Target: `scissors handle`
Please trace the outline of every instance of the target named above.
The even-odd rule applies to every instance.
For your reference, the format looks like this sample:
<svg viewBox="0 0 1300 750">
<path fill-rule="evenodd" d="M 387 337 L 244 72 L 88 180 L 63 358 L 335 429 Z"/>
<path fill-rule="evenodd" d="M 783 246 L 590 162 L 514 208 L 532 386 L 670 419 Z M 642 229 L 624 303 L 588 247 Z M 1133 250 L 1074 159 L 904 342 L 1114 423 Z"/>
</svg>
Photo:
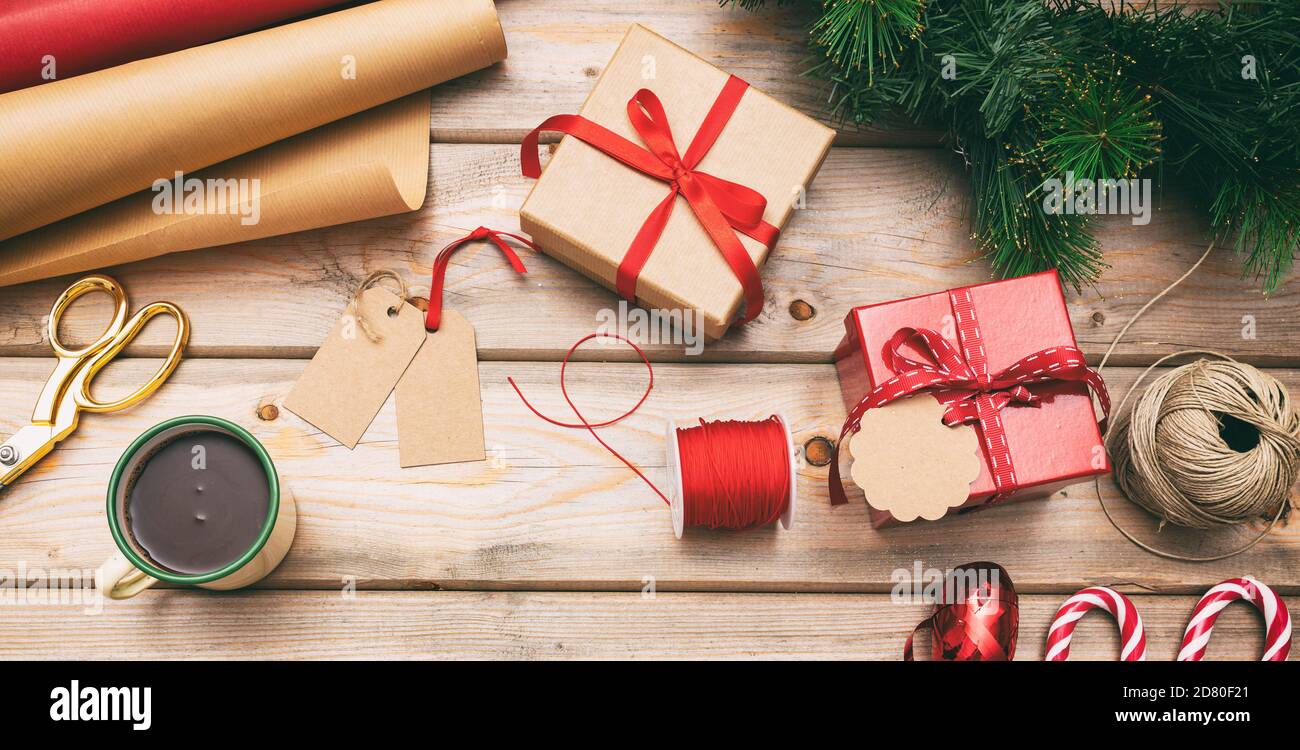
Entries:
<svg viewBox="0 0 1300 750">
<path fill-rule="evenodd" d="M 190 333 L 190 324 L 187 316 L 180 308 L 169 302 L 156 302 L 143 307 L 124 323 L 105 348 L 92 355 L 89 362 L 78 372 L 73 395 L 78 406 L 86 411 L 96 413 L 114 412 L 134 405 L 145 399 L 160 387 L 174 371 L 179 364 Z M 147 322 L 158 315 L 168 315 L 176 319 L 176 334 L 170 351 L 156 372 L 142 385 L 130 394 L 111 402 L 100 402 L 93 397 L 90 391 L 90 384 L 96 374 L 138 335 Z"/>
<path fill-rule="evenodd" d="M 57 355 L 65 359 L 81 359 L 102 348 L 115 338 L 123 328 L 126 319 L 128 306 L 126 294 L 122 287 L 112 278 L 99 274 L 92 274 L 76 281 L 56 299 L 47 322 L 48 339 Z M 80 348 L 75 349 L 67 347 L 62 343 L 58 332 L 60 323 L 67 308 L 80 297 L 93 292 L 102 292 L 112 297 L 115 309 L 109 325 L 98 339 Z"/>
</svg>

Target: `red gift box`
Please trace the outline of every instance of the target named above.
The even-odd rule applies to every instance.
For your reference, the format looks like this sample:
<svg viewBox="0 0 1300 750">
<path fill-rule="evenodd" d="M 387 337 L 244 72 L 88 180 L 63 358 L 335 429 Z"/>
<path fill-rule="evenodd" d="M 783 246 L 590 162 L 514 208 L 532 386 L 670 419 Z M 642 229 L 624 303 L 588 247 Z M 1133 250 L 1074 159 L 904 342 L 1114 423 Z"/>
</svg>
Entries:
<svg viewBox="0 0 1300 750">
<path fill-rule="evenodd" d="M 953 347 L 951 354 L 971 355 L 970 336 L 981 342 L 987 366 L 975 365 L 991 376 L 1009 372 L 1021 375 L 1020 386 L 1029 392 L 1018 399 L 1005 397 L 1017 388 L 1004 382 L 964 391 L 945 390 L 945 384 L 924 388 L 945 404 L 964 397 L 970 402 L 981 393 L 1004 396 L 995 413 L 1005 435 L 1005 451 L 1014 466 L 1014 485 L 999 487 L 991 466 L 985 421 L 968 419 L 979 433 L 983 466 L 959 512 L 1005 500 L 1017 501 L 1048 496 L 1068 485 L 1111 471 L 1089 389 L 1092 384 L 1104 408 L 1109 408 L 1104 387 L 1095 373 L 1087 369 L 1077 348 L 1057 273 L 1049 271 L 1022 277 L 852 309 L 845 320 L 846 335 L 837 348 L 835 358 L 842 394 L 853 423 L 853 410 L 869 394 L 878 393 L 899 380 L 900 361 L 913 365 L 932 361 L 921 337 L 904 335 L 906 329 L 929 329 Z M 1062 356 L 1058 352 L 1070 352 L 1069 366 L 1044 375 L 1028 378 L 1024 363 L 1047 353 Z M 888 512 L 871 508 L 872 526 L 879 527 L 895 520 Z M 892 347 L 906 360 L 889 356 Z M 975 357 L 960 356 L 969 363 Z"/>
</svg>

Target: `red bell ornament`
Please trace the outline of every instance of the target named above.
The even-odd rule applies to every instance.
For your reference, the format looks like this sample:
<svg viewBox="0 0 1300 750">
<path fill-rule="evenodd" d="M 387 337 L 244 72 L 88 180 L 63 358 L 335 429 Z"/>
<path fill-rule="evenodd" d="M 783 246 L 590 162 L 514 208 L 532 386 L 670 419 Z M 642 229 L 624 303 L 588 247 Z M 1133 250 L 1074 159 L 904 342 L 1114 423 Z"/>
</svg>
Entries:
<svg viewBox="0 0 1300 750">
<path fill-rule="evenodd" d="M 954 568 L 945 578 L 943 595 L 933 614 L 918 625 L 906 641 L 904 655 L 906 661 L 913 661 L 913 639 L 919 630 L 930 628 L 932 636 L 932 660 L 957 661 L 1008 661 L 1013 659 L 1018 628 L 1018 598 L 1011 578 L 1004 568 L 992 562 L 974 562 Z"/>
</svg>

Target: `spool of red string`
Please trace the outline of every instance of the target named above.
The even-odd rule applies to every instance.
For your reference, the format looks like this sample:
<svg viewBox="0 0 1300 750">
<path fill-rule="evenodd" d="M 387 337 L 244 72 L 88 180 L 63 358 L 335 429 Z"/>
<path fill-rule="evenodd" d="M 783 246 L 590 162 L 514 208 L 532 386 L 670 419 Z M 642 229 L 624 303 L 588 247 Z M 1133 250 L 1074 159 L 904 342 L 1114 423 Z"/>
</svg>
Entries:
<svg viewBox="0 0 1300 750">
<path fill-rule="evenodd" d="M 779 520 L 785 530 L 792 526 L 796 503 L 795 464 L 791 437 L 785 418 L 773 414 L 767 419 L 755 422 L 727 420 L 709 422 L 700 418 L 697 426 L 682 427 L 669 420 L 666 431 L 667 465 L 671 483 L 668 498 L 675 534 L 680 540 L 686 527 L 745 529 L 767 526 Z"/>
<path fill-rule="evenodd" d="M 653 390 L 653 368 L 641 348 L 621 335 L 593 333 L 576 342 L 564 357 L 560 372 L 561 393 L 580 422 L 570 423 L 548 417 L 529 402 L 512 378 L 508 379 L 523 402 L 536 415 L 556 426 L 585 429 L 610 453 L 629 467 L 670 507 L 675 535 L 680 539 L 686 527 L 741 530 L 768 526 L 779 520 L 786 530 L 793 524 L 796 501 L 796 454 L 786 418 L 775 414 L 761 421 L 722 420 L 710 422 L 699 418 L 698 425 L 680 426 L 670 420 L 666 429 L 667 468 L 672 482 L 666 495 L 640 469 L 602 439 L 595 429 L 615 424 L 635 413 Z M 631 409 L 612 419 L 594 423 L 588 421 L 568 394 L 564 376 L 575 349 L 593 338 L 613 338 L 629 344 L 646 364 L 650 377 L 644 394 Z"/>
</svg>

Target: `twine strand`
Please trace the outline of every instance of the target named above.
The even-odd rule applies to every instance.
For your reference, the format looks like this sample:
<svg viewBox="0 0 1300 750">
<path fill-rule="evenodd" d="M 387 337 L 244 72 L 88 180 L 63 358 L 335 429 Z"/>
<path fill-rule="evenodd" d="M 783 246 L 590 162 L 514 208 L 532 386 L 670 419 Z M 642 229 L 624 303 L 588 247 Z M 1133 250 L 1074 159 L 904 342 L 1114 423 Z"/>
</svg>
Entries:
<svg viewBox="0 0 1300 750">
<path fill-rule="evenodd" d="M 404 279 L 394 271 L 386 269 L 381 269 L 370 274 L 363 280 L 349 302 L 346 311 L 355 318 L 359 326 L 370 341 L 378 343 L 384 339 L 382 333 L 369 322 L 363 312 L 360 303 L 360 299 L 363 293 L 384 279 L 392 279 L 398 286 L 397 295 L 400 301 L 398 305 L 407 303 L 408 297 L 408 291 Z"/>
</svg>

